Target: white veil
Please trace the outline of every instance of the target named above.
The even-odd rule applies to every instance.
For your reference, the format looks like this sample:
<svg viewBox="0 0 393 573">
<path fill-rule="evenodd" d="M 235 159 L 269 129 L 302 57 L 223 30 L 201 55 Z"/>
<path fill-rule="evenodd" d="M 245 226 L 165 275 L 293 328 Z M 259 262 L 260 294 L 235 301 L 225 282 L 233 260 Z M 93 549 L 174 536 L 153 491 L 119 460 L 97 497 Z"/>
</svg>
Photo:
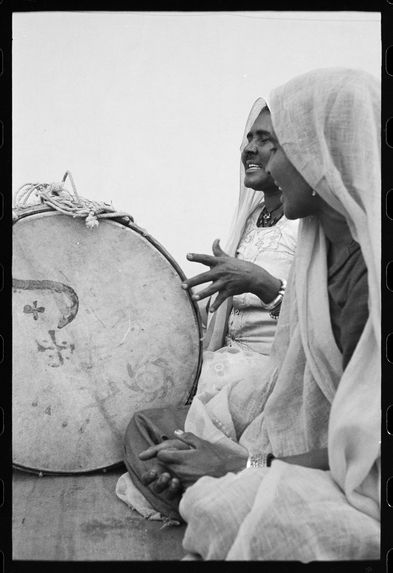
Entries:
<svg viewBox="0 0 393 573">
<path fill-rule="evenodd" d="M 359 243 L 368 271 L 369 317 L 351 359 L 343 373 L 341 356 L 333 338 L 328 301 L 326 237 L 317 217 L 307 217 L 300 222 L 296 255 L 282 307 L 268 367 L 261 375 L 260 388 L 271 378 L 275 386 L 265 405 L 261 406 L 257 388 L 246 382 L 230 392 L 222 392 L 203 405 L 207 417 L 221 412 L 214 429 L 205 422 L 206 436 L 201 429 L 201 417 L 186 429 L 212 441 L 225 443 L 219 428 L 232 422 L 245 428 L 238 442 L 232 441 L 232 450 L 244 446 L 250 452 L 272 452 L 278 457 L 293 455 L 328 446 L 330 471 L 323 471 L 277 461 L 269 468 L 249 469 L 220 478 L 202 477 L 186 491 L 179 508 L 188 525 L 183 544 L 187 551 L 199 554 L 205 559 L 250 560 L 338 560 L 378 558 L 380 535 L 380 365 L 381 359 L 380 316 L 380 85 L 375 78 L 363 71 L 333 68 L 309 72 L 274 90 L 268 101 L 275 132 L 289 159 L 310 185 L 328 204 L 345 217 L 355 240 Z"/>
</svg>

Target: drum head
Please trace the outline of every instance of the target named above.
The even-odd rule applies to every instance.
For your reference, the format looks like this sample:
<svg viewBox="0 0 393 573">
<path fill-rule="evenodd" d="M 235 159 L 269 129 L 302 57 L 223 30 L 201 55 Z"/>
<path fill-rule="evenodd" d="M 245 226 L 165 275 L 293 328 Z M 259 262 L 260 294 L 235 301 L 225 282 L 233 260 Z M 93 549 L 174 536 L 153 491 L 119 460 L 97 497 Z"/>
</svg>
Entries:
<svg viewBox="0 0 393 573">
<path fill-rule="evenodd" d="M 201 356 L 199 315 L 189 294 L 181 288 L 182 273 L 167 253 L 154 239 L 142 235 L 140 229 L 105 219 L 93 230 L 87 229 L 84 221 L 54 212 L 43 212 L 21 218 L 14 224 L 13 271 L 13 460 L 15 465 L 44 472 L 68 473 L 83 472 L 109 467 L 122 461 L 124 432 L 133 412 L 144 408 L 185 404 L 193 391 L 199 372 Z"/>
</svg>

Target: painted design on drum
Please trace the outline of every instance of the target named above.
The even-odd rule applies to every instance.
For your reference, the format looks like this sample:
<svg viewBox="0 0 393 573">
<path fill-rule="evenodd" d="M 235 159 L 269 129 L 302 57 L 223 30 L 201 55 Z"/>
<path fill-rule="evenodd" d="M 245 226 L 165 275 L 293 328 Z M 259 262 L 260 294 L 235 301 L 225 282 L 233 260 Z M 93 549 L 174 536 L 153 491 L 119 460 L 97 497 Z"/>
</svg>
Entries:
<svg viewBox="0 0 393 573">
<path fill-rule="evenodd" d="M 132 390 L 139 393 L 143 393 L 143 403 L 149 403 L 157 399 L 164 399 L 174 387 L 174 380 L 169 372 L 167 363 L 163 358 L 158 358 L 150 362 L 141 364 L 136 366 L 127 363 L 127 371 L 132 383 L 130 384 L 125 381 L 125 385 Z"/>
<path fill-rule="evenodd" d="M 33 306 L 29 305 L 25 305 L 23 309 L 23 312 L 27 314 L 32 314 L 34 320 L 38 320 L 39 313 L 43 313 L 45 311 L 45 307 L 37 307 L 37 301 L 33 301 Z"/>
<path fill-rule="evenodd" d="M 73 288 L 63 283 L 50 280 L 25 280 L 14 278 L 12 280 L 12 285 L 15 290 L 48 290 L 56 295 L 65 295 L 68 303 L 65 304 L 59 301 L 62 314 L 56 327 L 60 329 L 63 328 L 71 322 L 77 315 L 79 307 L 79 302 L 78 297 Z M 34 308 L 29 305 L 25 305 L 23 312 L 28 313 L 33 313 L 33 317 L 36 321 L 38 318 L 37 312 L 44 312 L 45 307 L 41 307 L 35 308 L 38 301 L 33 301 Z M 27 310 L 28 307 L 32 310 Z"/>
<path fill-rule="evenodd" d="M 51 367 L 58 367 L 64 364 L 64 361 L 70 359 L 70 355 L 65 355 L 68 350 L 71 355 L 75 348 L 75 344 L 70 344 L 66 341 L 62 341 L 62 344 L 58 344 L 56 340 L 56 334 L 55 330 L 50 330 L 48 331 L 51 341 L 52 341 L 52 345 L 45 346 L 36 339 L 37 348 L 39 352 L 47 352 L 48 356 L 51 360 L 48 364 Z M 49 341 L 43 339 L 42 343 L 48 343 Z"/>
</svg>

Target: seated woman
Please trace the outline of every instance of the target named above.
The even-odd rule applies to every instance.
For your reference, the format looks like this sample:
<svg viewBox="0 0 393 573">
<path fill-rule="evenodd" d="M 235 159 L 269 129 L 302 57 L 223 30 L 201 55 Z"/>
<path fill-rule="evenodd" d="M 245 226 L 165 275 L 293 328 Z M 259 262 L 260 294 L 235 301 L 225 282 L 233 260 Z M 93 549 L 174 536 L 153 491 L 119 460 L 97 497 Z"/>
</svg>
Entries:
<svg viewBox="0 0 393 573">
<path fill-rule="evenodd" d="M 161 435 L 162 442 L 139 454 L 153 466 L 139 478 L 159 495 L 178 500 L 183 489 L 179 512 L 188 525 L 183 543 L 185 550 L 202 559 L 231 560 L 346 560 L 379 558 L 380 398 L 380 98 L 378 81 L 365 72 L 342 69 L 325 69 L 301 75 L 274 91 L 269 102 L 270 113 L 264 111 L 264 129 L 269 158 L 264 164 L 282 190 L 284 211 L 288 218 L 301 218 L 296 255 L 281 313 L 268 367 L 261 374 L 260 388 L 272 383 L 273 389 L 266 403 L 259 401 L 259 387 L 243 383 L 209 397 L 195 396 L 185 421 L 187 433 L 173 432 L 177 439 L 163 440 L 171 435 L 169 421 Z M 136 453 L 128 441 L 125 451 L 129 465 Z M 172 428 L 178 424 L 174 414 Z M 158 425 L 154 435 L 160 436 Z"/>
<path fill-rule="evenodd" d="M 213 244 L 213 256 L 198 254 L 189 254 L 187 259 L 210 266 L 210 270 L 185 281 L 183 288 L 189 289 L 211 281 L 211 284 L 192 296 L 199 303 L 203 320 L 210 315 L 204 342 L 203 364 L 198 384 L 198 392 L 220 390 L 224 384 L 236 383 L 244 378 L 259 377 L 259 373 L 270 351 L 274 337 L 282 296 L 278 294 L 286 283 L 296 247 L 298 222 L 289 220 L 284 215 L 280 192 L 270 175 L 266 173 L 262 165 L 267 156 L 259 131 L 260 112 L 267 104 L 260 98 L 255 103 L 248 117 L 241 147 L 240 188 L 238 207 L 232 223 L 225 253 L 220 247 L 218 239 Z M 213 299 L 203 300 L 214 295 Z"/>
<path fill-rule="evenodd" d="M 239 200 L 230 230 L 225 253 L 221 248 L 217 239 L 213 244 L 213 255 L 189 254 L 187 259 L 210 266 L 210 270 L 185 281 L 182 288 L 189 289 L 210 282 L 208 286 L 191 296 L 199 303 L 203 321 L 208 323 L 204 338 L 204 347 L 202 367 L 198 383 L 198 395 L 208 393 L 211 397 L 225 386 L 229 387 L 245 380 L 250 384 L 259 384 L 260 374 L 268 360 L 277 324 L 277 320 L 296 246 L 298 221 L 287 219 L 284 214 L 280 191 L 269 174 L 263 169 L 263 163 L 267 158 L 264 142 L 260 135 L 261 110 L 267 107 L 265 101 L 261 98 L 254 103 L 247 120 L 241 147 L 240 182 Z M 116 491 L 120 498 L 134 507 L 141 508 L 138 494 L 132 484 L 133 473 L 129 472 L 119 478 Z M 163 410 L 158 413 L 156 409 L 135 415 L 143 425 L 147 415 L 162 418 Z M 178 424 L 184 426 L 187 408 L 177 409 L 176 416 Z M 268 397 L 271 387 L 266 384 L 264 401 Z M 154 498 L 149 500 L 157 508 L 157 503 Z M 165 508 L 159 502 L 158 506 L 162 512 Z M 145 508 L 142 513 L 152 514 Z"/>
</svg>

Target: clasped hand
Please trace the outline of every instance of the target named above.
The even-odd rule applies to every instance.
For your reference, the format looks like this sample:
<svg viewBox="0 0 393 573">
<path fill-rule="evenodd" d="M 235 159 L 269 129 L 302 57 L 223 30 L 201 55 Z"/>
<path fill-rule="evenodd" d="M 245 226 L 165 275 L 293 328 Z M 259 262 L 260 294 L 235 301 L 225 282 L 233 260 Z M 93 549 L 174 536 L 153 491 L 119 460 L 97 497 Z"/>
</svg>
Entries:
<svg viewBox="0 0 393 573">
<path fill-rule="evenodd" d="M 259 265 L 230 256 L 221 249 L 218 238 L 212 245 L 213 256 L 209 255 L 191 253 L 187 255 L 188 260 L 209 266 L 210 270 L 184 281 L 183 288 L 187 289 L 208 282 L 212 282 L 208 287 L 191 296 L 195 300 L 200 300 L 218 293 L 209 310 L 213 312 L 229 297 L 247 292 L 254 293 L 267 303 L 276 296 L 281 284 L 279 280 L 274 277 Z"/>
<path fill-rule="evenodd" d="M 166 440 L 159 444 L 151 447 L 138 455 L 141 460 L 158 459 L 158 465 L 141 476 L 143 484 L 151 486 L 153 490 L 159 493 L 166 491 L 168 497 L 174 497 L 193 484 L 201 477 L 206 476 L 220 477 L 231 471 L 239 471 L 245 468 L 248 454 L 246 450 L 242 453 L 235 453 L 223 447 L 199 438 L 192 433 L 175 430 L 176 439 Z M 162 472 L 162 464 L 169 470 Z"/>
</svg>

